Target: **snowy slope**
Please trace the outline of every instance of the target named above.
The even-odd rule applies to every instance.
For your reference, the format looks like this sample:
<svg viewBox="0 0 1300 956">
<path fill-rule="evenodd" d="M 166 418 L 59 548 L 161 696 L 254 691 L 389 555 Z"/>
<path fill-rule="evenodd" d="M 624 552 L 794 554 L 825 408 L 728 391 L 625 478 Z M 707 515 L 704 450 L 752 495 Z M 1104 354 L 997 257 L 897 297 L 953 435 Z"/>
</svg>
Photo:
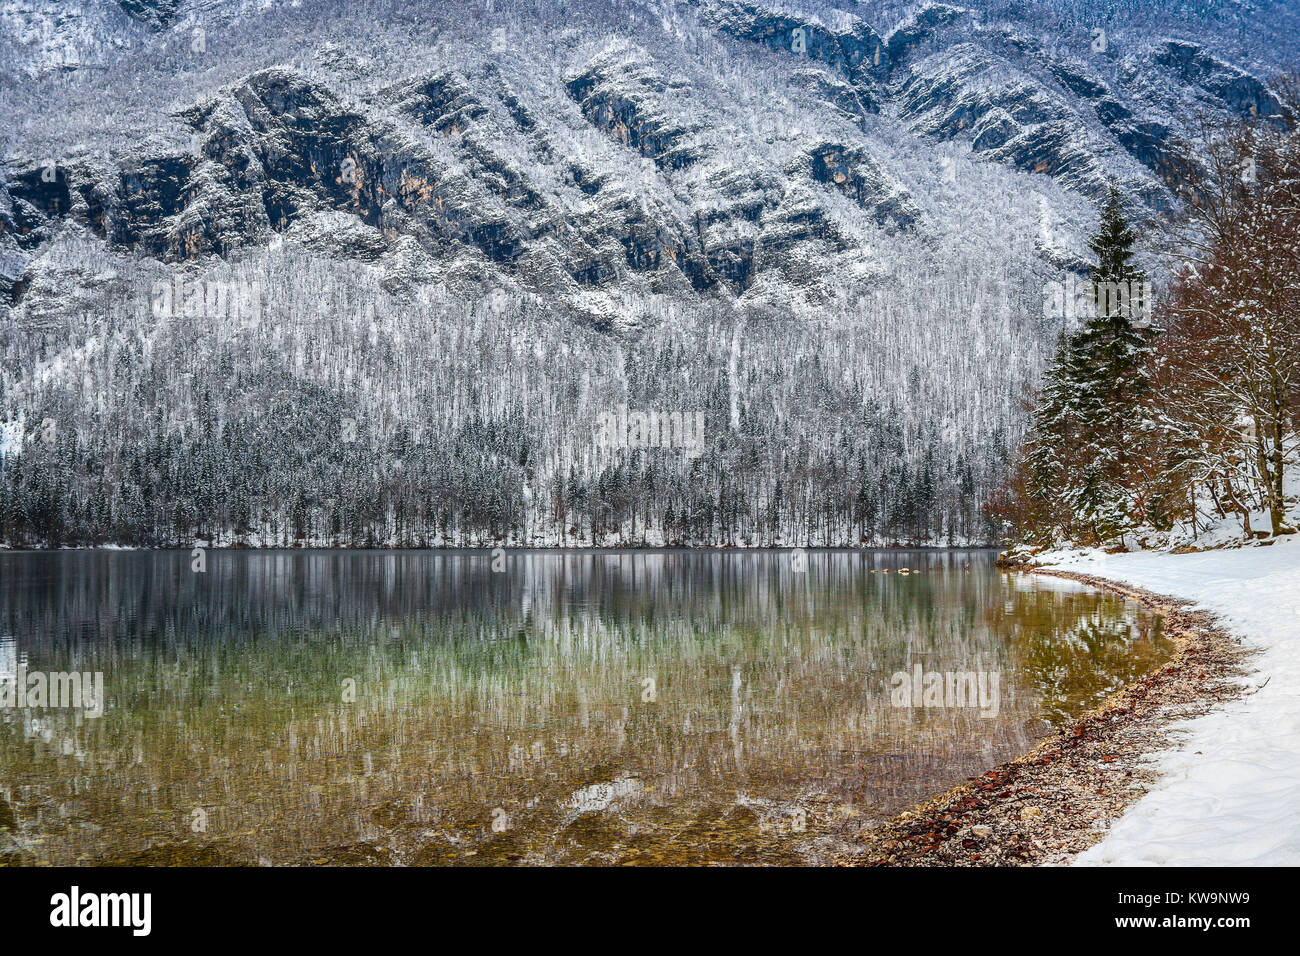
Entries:
<svg viewBox="0 0 1300 956">
<path fill-rule="evenodd" d="M 1171 205 L 1166 152 L 1194 110 L 1225 117 L 1270 109 L 1272 77 L 1294 59 L 1295 4 L 1217 5 L 1208 17 L 1120 2 L 1101 20 L 1083 3 L 870 4 L 573 0 L 562 4 L 226 0 L 0 1 L 0 422 L 26 421 L 14 523 L 26 543 L 156 542 L 233 532 L 266 541 L 437 542 L 943 543 L 986 540 L 991 529 L 979 510 L 1024 426 L 1020 398 L 1036 378 L 1063 320 L 1043 313 L 1043 285 L 1081 267 L 1098 194 L 1113 176 L 1133 199 L 1137 219 Z M 592 443 L 592 422 L 619 407 L 706 416 L 704 455 L 604 455 Z M 154 288 L 176 282 L 258 289 L 258 315 L 241 323 L 154 314 Z M 34 428 L 49 420 L 58 426 L 48 446 Z"/>
<path fill-rule="evenodd" d="M 1219 616 L 1223 624 L 1260 651 L 1251 661 L 1250 694 L 1180 726 L 1177 746 L 1157 757 L 1161 781 L 1115 823 L 1104 840 L 1077 858 L 1080 865 L 1300 865 L 1300 833 L 1295 814 L 1300 802 L 1300 541 L 1284 537 L 1271 546 L 1176 555 L 1155 553 L 1070 555 L 1049 566 L 1119 581 L 1161 594 L 1187 599 Z"/>
</svg>

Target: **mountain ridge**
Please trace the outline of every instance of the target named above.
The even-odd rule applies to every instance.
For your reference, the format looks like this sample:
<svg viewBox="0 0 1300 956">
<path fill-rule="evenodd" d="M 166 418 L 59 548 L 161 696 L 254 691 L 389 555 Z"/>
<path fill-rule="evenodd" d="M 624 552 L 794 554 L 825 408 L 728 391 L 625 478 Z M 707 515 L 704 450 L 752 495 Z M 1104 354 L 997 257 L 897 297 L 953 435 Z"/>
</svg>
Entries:
<svg viewBox="0 0 1300 956">
<path fill-rule="evenodd" d="M 1186 37 L 1111 35 L 1102 45 L 1081 30 L 1066 48 L 1035 19 L 1008 20 L 998 8 L 924 4 L 881 29 L 829 4 L 775 7 L 722 0 L 683 4 L 574 4 L 570 13 L 487 8 L 477 30 L 443 33 L 423 52 L 406 33 L 418 12 L 396 0 L 378 7 L 372 37 L 360 41 L 346 16 L 309 51 L 249 69 L 222 45 L 261 23 L 267 57 L 283 47 L 290 25 L 322 24 L 333 4 L 256 15 L 252 4 L 135 4 L 106 18 L 136 76 L 170 75 L 178 88 L 164 118 L 147 110 L 160 97 L 144 89 L 129 103 L 103 85 L 115 67 L 37 70 L 33 53 L 5 56 L 5 70 L 68 104 L 64 141 L 74 141 L 102 90 L 114 130 L 145 129 L 136 142 L 84 147 L 22 152 L 8 142 L 0 187 L 0 293 L 5 331 L 3 412 L 11 496 L 29 502 L 55 485 L 77 508 L 74 539 L 179 540 L 194 534 L 203 496 L 180 486 L 169 430 L 197 454 L 231 428 L 252 446 L 284 438 L 230 391 L 248 361 L 327 425 L 305 445 L 324 462 L 296 507 L 291 479 L 249 479 L 236 455 L 217 452 L 211 479 L 247 501 L 217 506 L 217 530 L 284 528 L 288 509 L 319 531 L 369 501 L 387 502 L 354 540 L 569 540 L 637 540 L 984 541 L 993 533 L 979 511 L 1024 423 L 1019 405 L 1063 321 L 1043 314 L 1042 285 L 1082 267 L 1093 201 L 1114 177 L 1147 216 L 1171 208 L 1169 153 L 1196 109 L 1227 117 L 1270 109 L 1269 83 Z M 591 422 L 617 406 L 705 412 L 713 444 L 700 461 L 592 448 Z M 39 422 L 63 422 L 60 436 L 120 487 L 159 488 L 186 501 L 181 530 L 169 515 L 88 517 L 101 474 L 43 474 Z M 183 282 L 260 289 L 257 327 L 180 326 L 151 312 L 151 290 Z M 526 327 L 538 343 L 484 360 L 495 377 L 536 395 L 484 399 L 471 356 L 426 355 L 424 345 L 457 340 L 456 322 L 512 341 Z M 420 432 L 471 463 L 453 493 L 431 448 L 412 482 L 393 435 Z M 367 439 L 368 470 L 337 439 L 345 420 L 386 423 Z M 491 487 L 498 503 L 431 519 L 434 502 L 476 494 Z M 143 483 L 130 477 L 133 460 L 155 447 L 168 466 Z M 403 539 L 390 497 L 425 515 L 416 538 Z M 306 283 L 355 315 L 322 320 Z M 300 467 L 301 451 L 260 450 L 272 469 Z M 356 351 L 390 339 L 387 372 Z M 182 372 L 149 367 L 145 347 L 174 355 Z M 358 490 L 341 494 L 330 474 L 353 468 Z M 348 361 L 368 370 L 364 389 L 346 380 Z M 414 400 L 422 387 L 441 395 L 436 413 Z M 23 536 L 45 541 L 24 503 Z M 661 372 L 649 381 L 629 352 Z"/>
</svg>

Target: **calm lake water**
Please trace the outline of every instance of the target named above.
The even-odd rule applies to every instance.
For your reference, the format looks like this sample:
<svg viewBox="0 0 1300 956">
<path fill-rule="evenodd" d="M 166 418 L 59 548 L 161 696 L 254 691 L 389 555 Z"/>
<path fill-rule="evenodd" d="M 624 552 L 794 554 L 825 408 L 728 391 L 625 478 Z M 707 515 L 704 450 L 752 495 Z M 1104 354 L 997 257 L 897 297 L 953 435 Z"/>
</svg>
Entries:
<svg viewBox="0 0 1300 956">
<path fill-rule="evenodd" d="M 497 564 L 488 552 L 207 552 L 205 572 L 194 573 L 189 552 L 0 554 L 0 674 L 11 703 L 0 707 L 0 862 L 257 864 L 816 863 L 855 847 L 856 832 L 1031 748 L 1035 740 L 1170 656 L 1159 619 L 1118 598 L 1056 580 L 1000 573 L 989 551 L 810 552 L 804 574 L 779 552 L 508 552 Z M 73 671 L 103 674 L 102 717 L 85 707 L 17 706 L 16 678 Z"/>
</svg>

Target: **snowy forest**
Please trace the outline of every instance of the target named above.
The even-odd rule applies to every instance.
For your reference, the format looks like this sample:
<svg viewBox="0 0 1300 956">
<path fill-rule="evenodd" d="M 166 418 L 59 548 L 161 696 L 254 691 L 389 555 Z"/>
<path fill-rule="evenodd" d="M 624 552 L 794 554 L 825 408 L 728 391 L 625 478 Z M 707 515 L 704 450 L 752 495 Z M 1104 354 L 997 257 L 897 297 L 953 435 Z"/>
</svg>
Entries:
<svg viewBox="0 0 1300 956">
<path fill-rule="evenodd" d="M 1131 542 L 1195 545 L 1203 531 L 1235 526 L 1247 539 L 1294 533 L 1295 476 L 1300 435 L 1300 102 L 1294 76 L 1276 85 L 1285 92 L 1279 112 L 1226 127 L 1207 129 L 1195 155 L 1188 151 L 1179 165 L 1183 208 L 1160 223 L 1172 280 L 1151 322 L 1144 322 L 1129 309 L 1099 307 L 1062 340 L 1031 402 L 1032 426 L 1009 481 L 991 506 L 1018 538 L 1040 544 L 1066 542 L 1124 547 Z M 1142 279 L 1143 271 L 1133 257 L 1135 232 L 1125 220 L 1119 192 L 1111 192 L 1091 245 L 1097 260 L 1091 278 L 1098 283 Z"/>
<path fill-rule="evenodd" d="M 129 546 L 855 546 L 992 544 L 1007 538 L 1106 541 L 1140 529 L 1197 528 L 1210 512 L 1242 516 L 1280 507 L 1295 422 L 1294 119 L 1269 81 L 1297 33 L 1288 10 L 1248 33 L 1231 10 L 1069 2 L 946 4 L 669 2 L 475 3 L 472 17 L 443 4 L 258 4 L 201 3 L 0 3 L 0 67 L 7 95 L 0 145 L 0 547 Z M 1132 329 L 1108 315 L 1082 324 L 1043 308 L 1051 284 L 1142 275 L 1160 302 L 1152 328 Z M 613 414 L 703 421 L 700 448 L 596 434 Z"/>
<path fill-rule="evenodd" d="M 670 312 L 671 320 L 628 341 L 612 342 L 598 332 L 564 327 L 531 301 L 468 303 L 457 297 L 395 303 L 381 292 L 355 298 L 358 281 L 341 282 L 317 261 L 286 256 L 264 262 L 250 283 L 275 291 L 260 323 L 197 328 L 185 315 L 170 319 L 165 344 L 155 344 L 138 326 L 155 322 L 147 304 L 64 332 L 88 343 L 75 356 L 58 349 L 60 367 L 30 416 L 8 426 L 24 453 L 6 456 L 0 537 L 16 543 L 177 545 L 199 540 L 352 546 L 517 543 L 833 543 L 989 540 L 979 495 L 998 479 L 998 457 L 963 450 L 976 434 L 1005 456 L 1010 433 L 986 434 L 1006 423 L 1016 395 L 978 368 L 979 356 L 945 348 L 936 332 L 920 335 L 887 309 L 879 326 L 857 327 L 846 303 L 836 351 L 822 350 L 826 330 L 774 314 L 740 315 L 734 307 Z M 704 451 L 695 458 L 676 448 L 602 448 L 593 435 L 599 417 L 623 402 L 631 408 L 704 411 Z M 967 408 L 955 407 L 954 393 L 924 388 L 921 367 L 928 348 L 951 356 L 946 381 L 966 381 Z M 986 290 L 991 321 L 1006 321 L 1002 290 Z M 68 375 L 85 385 L 74 397 L 55 388 Z M 908 405 L 945 411 L 938 421 L 921 418 Z M 887 392 L 881 381 L 900 380 L 914 388 Z M 269 317 L 295 316 L 290 330 Z"/>
</svg>

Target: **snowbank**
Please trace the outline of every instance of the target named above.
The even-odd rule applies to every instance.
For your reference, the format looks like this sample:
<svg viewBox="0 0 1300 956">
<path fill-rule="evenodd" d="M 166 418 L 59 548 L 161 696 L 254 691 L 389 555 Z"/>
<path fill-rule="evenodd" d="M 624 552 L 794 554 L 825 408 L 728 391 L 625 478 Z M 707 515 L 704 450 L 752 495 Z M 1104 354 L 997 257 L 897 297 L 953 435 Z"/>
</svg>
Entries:
<svg viewBox="0 0 1300 956">
<path fill-rule="evenodd" d="M 1100 576 L 1162 594 L 1195 601 L 1197 606 L 1216 613 L 1222 623 L 1260 653 L 1253 658 L 1248 695 L 1207 715 L 1179 724 L 1176 748 L 1155 757 L 1163 778 L 1118 820 L 1104 840 L 1076 858 L 1079 865 L 1300 865 L 1300 542 L 1291 537 L 1266 546 L 1177 555 L 1151 552 L 1113 555 L 1092 551 L 1055 554 L 1045 566 Z"/>
</svg>

